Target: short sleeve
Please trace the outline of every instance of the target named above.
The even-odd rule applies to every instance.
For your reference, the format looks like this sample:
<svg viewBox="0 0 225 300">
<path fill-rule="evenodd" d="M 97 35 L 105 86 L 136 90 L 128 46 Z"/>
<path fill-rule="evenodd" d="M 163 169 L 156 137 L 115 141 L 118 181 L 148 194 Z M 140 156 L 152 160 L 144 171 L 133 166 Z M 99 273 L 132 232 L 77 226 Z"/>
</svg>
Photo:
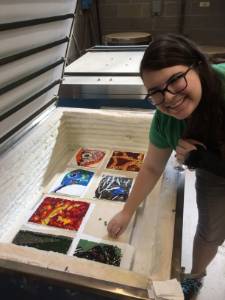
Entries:
<svg viewBox="0 0 225 300">
<path fill-rule="evenodd" d="M 221 80 L 223 86 L 223 90 L 225 94 L 225 63 L 220 63 L 222 64 L 216 64 L 212 65 L 213 68 L 219 76 L 219 77 Z"/>
<path fill-rule="evenodd" d="M 160 128 L 162 127 L 162 121 L 160 115 L 158 111 L 156 111 L 153 117 L 153 118 L 150 129 L 149 135 L 149 139 L 152 144 L 159 148 L 170 148 L 170 145 L 169 145 L 165 136 Z"/>
</svg>

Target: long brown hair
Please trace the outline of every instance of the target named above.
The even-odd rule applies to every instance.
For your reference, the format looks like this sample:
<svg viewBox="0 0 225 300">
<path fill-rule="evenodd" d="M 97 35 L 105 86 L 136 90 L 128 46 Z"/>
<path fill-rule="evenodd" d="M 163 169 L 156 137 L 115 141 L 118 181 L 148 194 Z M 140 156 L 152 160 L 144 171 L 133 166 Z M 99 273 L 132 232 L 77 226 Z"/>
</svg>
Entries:
<svg viewBox="0 0 225 300">
<path fill-rule="evenodd" d="M 194 69 L 199 75 L 202 87 L 202 98 L 196 110 L 192 113 L 191 117 L 186 120 L 187 126 L 182 138 L 193 138 L 205 144 L 209 148 L 213 150 L 218 150 L 225 155 L 225 92 L 221 81 L 215 70 L 211 66 L 209 59 L 203 54 L 194 42 L 181 35 L 173 34 L 157 36 L 150 44 L 146 50 L 142 59 L 140 67 L 140 75 L 143 76 L 143 71 L 146 70 L 161 70 L 160 69 L 176 65 L 184 65 L 189 66 L 194 65 Z"/>
</svg>

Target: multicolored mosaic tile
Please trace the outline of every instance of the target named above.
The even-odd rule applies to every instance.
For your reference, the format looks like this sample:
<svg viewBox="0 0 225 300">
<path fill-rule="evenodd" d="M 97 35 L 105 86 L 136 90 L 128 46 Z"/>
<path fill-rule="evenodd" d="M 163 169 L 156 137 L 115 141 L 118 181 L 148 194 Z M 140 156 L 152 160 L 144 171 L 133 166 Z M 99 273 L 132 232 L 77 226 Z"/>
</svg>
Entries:
<svg viewBox="0 0 225 300">
<path fill-rule="evenodd" d="M 102 161 L 105 156 L 106 153 L 104 151 L 100 150 L 84 148 L 80 148 L 82 149 L 79 149 L 75 156 L 75 160 L 77 164 L 77 165 L 85 167 L 93 167 L 97 165 Z"/>
<path fill-rule="evenodd" d="M 50 197 L 46 197 L 34 213 L 29 220 L 29 222 L 37 223 L 39 224 L 62 228 L 72 230 L 78 230 L 86 213 L 88 209 L 90 204 L 88 202 L 80 201 L 73 201 L 65 199 L 59 198 Z"/>
<path fill-rule="evenodd" d="M 81 197 L 85 192 L 87 188 L 87 187 L 91 180 L 94 174 L 94 172 L 86 170 L 80 169 L 76 169 L 74 170 L 65 172 L 61 175 L 55 178 L 48 192 L 52 192 L 61 194 L 65 194 L 75 196 Z"/>
<path fill-rule="evenodd" d="M 127 199 L 132 185 L 133 179 L 124 177 L 108 175 L 103 175 L 98 187 L 95 192 L 95 197 L 99 199 L 104 199 L 118 201 L 126 201 Z"/>
<path fill-rule="evenodd" d="M 108 163 L 106 168 L 111 169 L 121 170 L 126 171 L 133 171 L 137 172 L 139 171 L 144 158 L 144 154 L 142 153 L 126 152 L 118 151 L 114 151 Z"/>
</svg>

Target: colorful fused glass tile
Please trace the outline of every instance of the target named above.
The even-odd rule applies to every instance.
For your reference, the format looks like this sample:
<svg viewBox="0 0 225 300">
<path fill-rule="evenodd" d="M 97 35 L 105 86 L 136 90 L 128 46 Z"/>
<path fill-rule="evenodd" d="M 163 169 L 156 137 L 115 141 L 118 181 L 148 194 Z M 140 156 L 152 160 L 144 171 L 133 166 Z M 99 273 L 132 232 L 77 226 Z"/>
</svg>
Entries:
<svg viewBox="0 0 225 300">
<path fill-rule="evenodd" d="M 79 149 L 75 156 L 75 158 L 77 165 L 85 167 L 93 167 L 100 163 L 103 159 L 105 155 L 105 152 L 100 150 L 90 149 L 84 148 L 80 148 L 82 149 Z"/>
<path fill-rule="evenodd" d="M 134 171 L 138 172 L 139 171 L 144 158 L 144 154 L 142 153 L 126 152 L 118 151 L 114 151 L 107 165 L 107 168 L 112 169 L 127 171 Z"/>
<path fill-rule="evenodd" d="M 103 175 L 103 176 L 95 192 L 95 197 L 101 199 L 105 199 L 117 201 L 126 201 L 128 197 L 131 187 L 133 179 L 131 178 L 120 177 L 118 176 Z"/>
<path fill-rule="evenodd" d="M 52 235 L 33 232 L 27 231 L 19 231 L 15 237 L 13 241 L 14 244 L 22 246 L 26 246 L 36 248 L 40 250 L 51 251 L 66 254 L 72 242 L 72 239 L 68 237 L 56 236 Z"/>
<path fill-rule="evenodd" d="M 37 224 L 47 225 L 60 228 L 72 230 L 78 230 L 85 215 L 88 209 L 90 204 L 86 202 L 80 201 L 73 201 L 65 199 L 60 198 L 46 197 L 34 213 L 29 220 L 30 222 L 39 223 Z"/>
<path fill-rule="evenodd" d="M 94 173 L 92 172 L 80 169 L 79 169 L 66 173 L 66 174 L 63 178 L 59 186 L 54 189 L 54 193 L 55 192 L 61 189 L 66 186 L 75 184 L 85 186 L 87 186 L 91 179 Z"/>
<path fill-rule="evenodd" d="M 122 256 L 122 252 L 121 250 L 118 246 L 105 244 L 103 243 L 99 243 L 91 241 L 81 239 L 78 244 L 74 254 L 74 256 L 103 263 L 116 266 L 120 266 Z"/>
</svg>

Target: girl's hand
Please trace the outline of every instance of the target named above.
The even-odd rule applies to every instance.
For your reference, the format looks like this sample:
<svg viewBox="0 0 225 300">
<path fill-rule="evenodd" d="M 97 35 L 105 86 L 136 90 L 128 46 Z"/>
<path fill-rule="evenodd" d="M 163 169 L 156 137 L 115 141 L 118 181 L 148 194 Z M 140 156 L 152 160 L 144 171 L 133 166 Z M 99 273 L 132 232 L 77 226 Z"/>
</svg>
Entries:
<svg viewBox="0 0 225 300">
<path fill-rule="evenodd" d="M 126 229 L 132 216 L 132 215 L 129 214 L 122 210 L 113 217 L 108 224 L 107 228 L 109 236 L 116 238 L 120 236 Z"/>
<path fill-rule="evenodd" d="M 194 145 L 201 145 L 205 148 L 206 148 L 205 145 L 200 142 L 193 139 L 180 139 L 176 148 L 176 157 L 177 161 L 181 164 L 183 164 L 188 156 L 189 152 L 193 150 L 197 150 L 197 147 Z"/>
</svg>

